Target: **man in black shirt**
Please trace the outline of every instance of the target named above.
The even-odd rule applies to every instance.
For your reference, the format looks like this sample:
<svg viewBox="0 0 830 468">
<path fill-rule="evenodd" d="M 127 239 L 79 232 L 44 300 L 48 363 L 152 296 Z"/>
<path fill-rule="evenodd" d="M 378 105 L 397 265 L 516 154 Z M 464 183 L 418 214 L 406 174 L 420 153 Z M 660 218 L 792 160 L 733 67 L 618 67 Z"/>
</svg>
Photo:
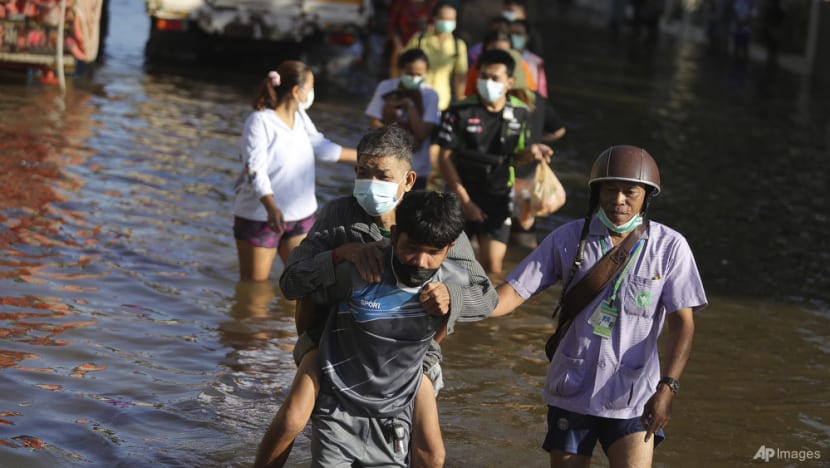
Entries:
<svg viewBox="0 0 830 468">
<path fill-rule="evenodd" d="M 490 50 L 483 53 L 478 63 L 479 77 L 475 94 L 450 107 L 444 114 L 437 136 L 437 143 L 442 147 L 439 156 L 439 167 L 449 190 L 457 193 L 461 200 L 467 222 L 465 229 L 469 237 L 477 237 L 479 245 L 479 261 L 488 273 L 500 273 L 510 234 L 515 166 L 535 160 L 549 162 L 553 152 L 551 148 L 541 143 L 529 144 L 528 107 L 519 100 L 506 94 L 513 84 L 513 74 L 516 64 L 508 52 L 501 50 Z"/>
</svg>

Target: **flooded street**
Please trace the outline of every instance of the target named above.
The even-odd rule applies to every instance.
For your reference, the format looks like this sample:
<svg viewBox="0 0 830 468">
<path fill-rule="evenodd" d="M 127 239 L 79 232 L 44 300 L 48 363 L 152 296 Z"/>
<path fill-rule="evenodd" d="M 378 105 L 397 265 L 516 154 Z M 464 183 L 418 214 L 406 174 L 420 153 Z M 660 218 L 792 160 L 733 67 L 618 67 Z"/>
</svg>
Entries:
<svg viewBox="0 0 830 468">
<path fill-rule="evenodd" d="M 231 225 L 232 184 L 238 170 L 237 143 L 262 71 L 222 65 L 145 68 L 143 50 L 149 26 L 140 0 L 113 0 L 104 61 L 90 79 L 77 82 L 65 94 L 15 77 L 0 76 L 0 334 L 0 467 L 124 466 L 240 467 L 252 465 L 256 446 L 293 379 L 294 309 L 274 289 L 239 283 Z M 651 216 L 687 235 L 700 268 L 711 305 L 697 316 L 695 343 L 664 443 L 655 452 L 656 467 L 751 466 L 760 445 L 790 451 L 821 451 L 821 460 L 772 461 L 770 465 L 826 465 L 830 455 L 830 251 L 827 239 L 827 159 L 830 154 L 830 94 L 783 69 L 771 74 L 756 64 L 741 65 L 707 56 L 703 47 L 667 39 L 651 54 L 591 29 L 560 24 L 543 33 L 552 100 L 568 125 L 568 135 L 555 148 L 554 167 L 568 191 L 568 204 L 546 224 L 552 226 L 583 215 L 588 173 L 595 155 L 611 144 L 628 143 L 646 147 L 660 164 L 664 190 L 652 205 Z M 549 464 L 540 447 L 545 429 L 541 391 L 547 363 L 541 348 L 552 328 L 549 317 L 558 288 L 533 299 L 511 316 L 461 326 L 445 343 L 445 387 L 438 401 L 450 467 L 529 467 Z M 363 112 L 368 96 L 344 93 L 318 82 L 312 115 L 318 128 L 334 141 L 355 145 L 367 125 Z M 323 202 L 351 192 L 352 168 L 318 165 L 318 198 Z M 304 434 L 294 446 L 290 466 L 308 466 L 310 442 Z M 517 245 L 508 252 L 508 271 L 529 251 Z M 593 464 L 607 467 L 604 457 L 596 456 Z"/>
</svg>

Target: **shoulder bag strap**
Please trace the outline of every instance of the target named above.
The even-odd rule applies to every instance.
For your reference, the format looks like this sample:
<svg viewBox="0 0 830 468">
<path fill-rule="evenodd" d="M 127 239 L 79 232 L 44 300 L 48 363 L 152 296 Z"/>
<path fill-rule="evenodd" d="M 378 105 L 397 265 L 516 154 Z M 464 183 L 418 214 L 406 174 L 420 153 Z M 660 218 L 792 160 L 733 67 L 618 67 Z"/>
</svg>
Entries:
<svg viewBox="0 0 830 468">
<path fill-rule="evenodd" d="M 584 310 L 599 293 L 604 290 L 616 275 L 621 271 L 628 260 L 632 248 L 642 237 L 648 228 L 648 219 L 639 226 L 622 242 L 605 254 L 573 288 L 568 287 L 582 260 L 588 227 L 590 220 L 586 220 L 577 254 L 567 282 L 563 287 L 562 294 L 556 308 L 553 313 L 553 319 L 561 313 L 555 332 L 548 339 L 545 346 L 546 356 L 551 360 L 559 344 L 573 321 L 580 311 Z"/>
<path fill-rule="evenodd" d="M 648 219 L 641 223 L 625 240 L 606 253 L 577 284 L 563 292 L 560 302 L 561 316 L 560 321 L 571 319 L 595 299 L 598 294 L 606 288 L 617 274 L 621 271 L 628 260 L 633 246 L 642 238 L 648 227 Z M 575 271 L 571 269 L 571 280 Z"/>
</svg>

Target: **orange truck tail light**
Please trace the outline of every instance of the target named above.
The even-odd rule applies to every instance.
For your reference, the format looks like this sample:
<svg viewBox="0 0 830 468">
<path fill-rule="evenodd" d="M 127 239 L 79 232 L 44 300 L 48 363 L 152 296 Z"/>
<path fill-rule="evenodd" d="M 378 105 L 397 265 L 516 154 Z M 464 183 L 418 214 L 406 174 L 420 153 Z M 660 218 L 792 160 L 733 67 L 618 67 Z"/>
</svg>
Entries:
<svg viewBox="0 0 830 468">
<path fill-rule="evenodd" d="M 329 42 L 333 44 L 340 45 L 344 45 L 348 46 L 354 44 L 355 40 L 355 36 L 351 34 L 338 34 L 336 33 L 329 36 Z"/>
<path fill-rule="evenodd" d="M 183 20 L 158 19 L 156 23 L 157 29 L 161 31 L 183 31 L 185 26 Z"/>
</svg>

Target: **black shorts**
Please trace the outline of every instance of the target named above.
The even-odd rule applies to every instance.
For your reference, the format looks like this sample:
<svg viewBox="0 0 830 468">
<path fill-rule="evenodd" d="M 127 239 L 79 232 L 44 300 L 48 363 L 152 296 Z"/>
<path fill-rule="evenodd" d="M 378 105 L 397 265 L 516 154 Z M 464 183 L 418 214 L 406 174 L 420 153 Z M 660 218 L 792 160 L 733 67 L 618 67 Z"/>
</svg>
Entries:
<svg viewBox="0 0 830 468">
<path fill-rule="evenodd" d="M 476 235 L 482 235 L 487 236 L 494 240 L 507 244 L 509 240 L 511 229 L 511 218 L 513 210 L 513 192 L 511 187 L 510 191 L 502 194 L 482 193 L 470 192 L 471 199 L 487 216 L 483 222 L 472 222 L 468 221 L 465 226 L 465 231 L 470 238 Z"/>
</svg>

